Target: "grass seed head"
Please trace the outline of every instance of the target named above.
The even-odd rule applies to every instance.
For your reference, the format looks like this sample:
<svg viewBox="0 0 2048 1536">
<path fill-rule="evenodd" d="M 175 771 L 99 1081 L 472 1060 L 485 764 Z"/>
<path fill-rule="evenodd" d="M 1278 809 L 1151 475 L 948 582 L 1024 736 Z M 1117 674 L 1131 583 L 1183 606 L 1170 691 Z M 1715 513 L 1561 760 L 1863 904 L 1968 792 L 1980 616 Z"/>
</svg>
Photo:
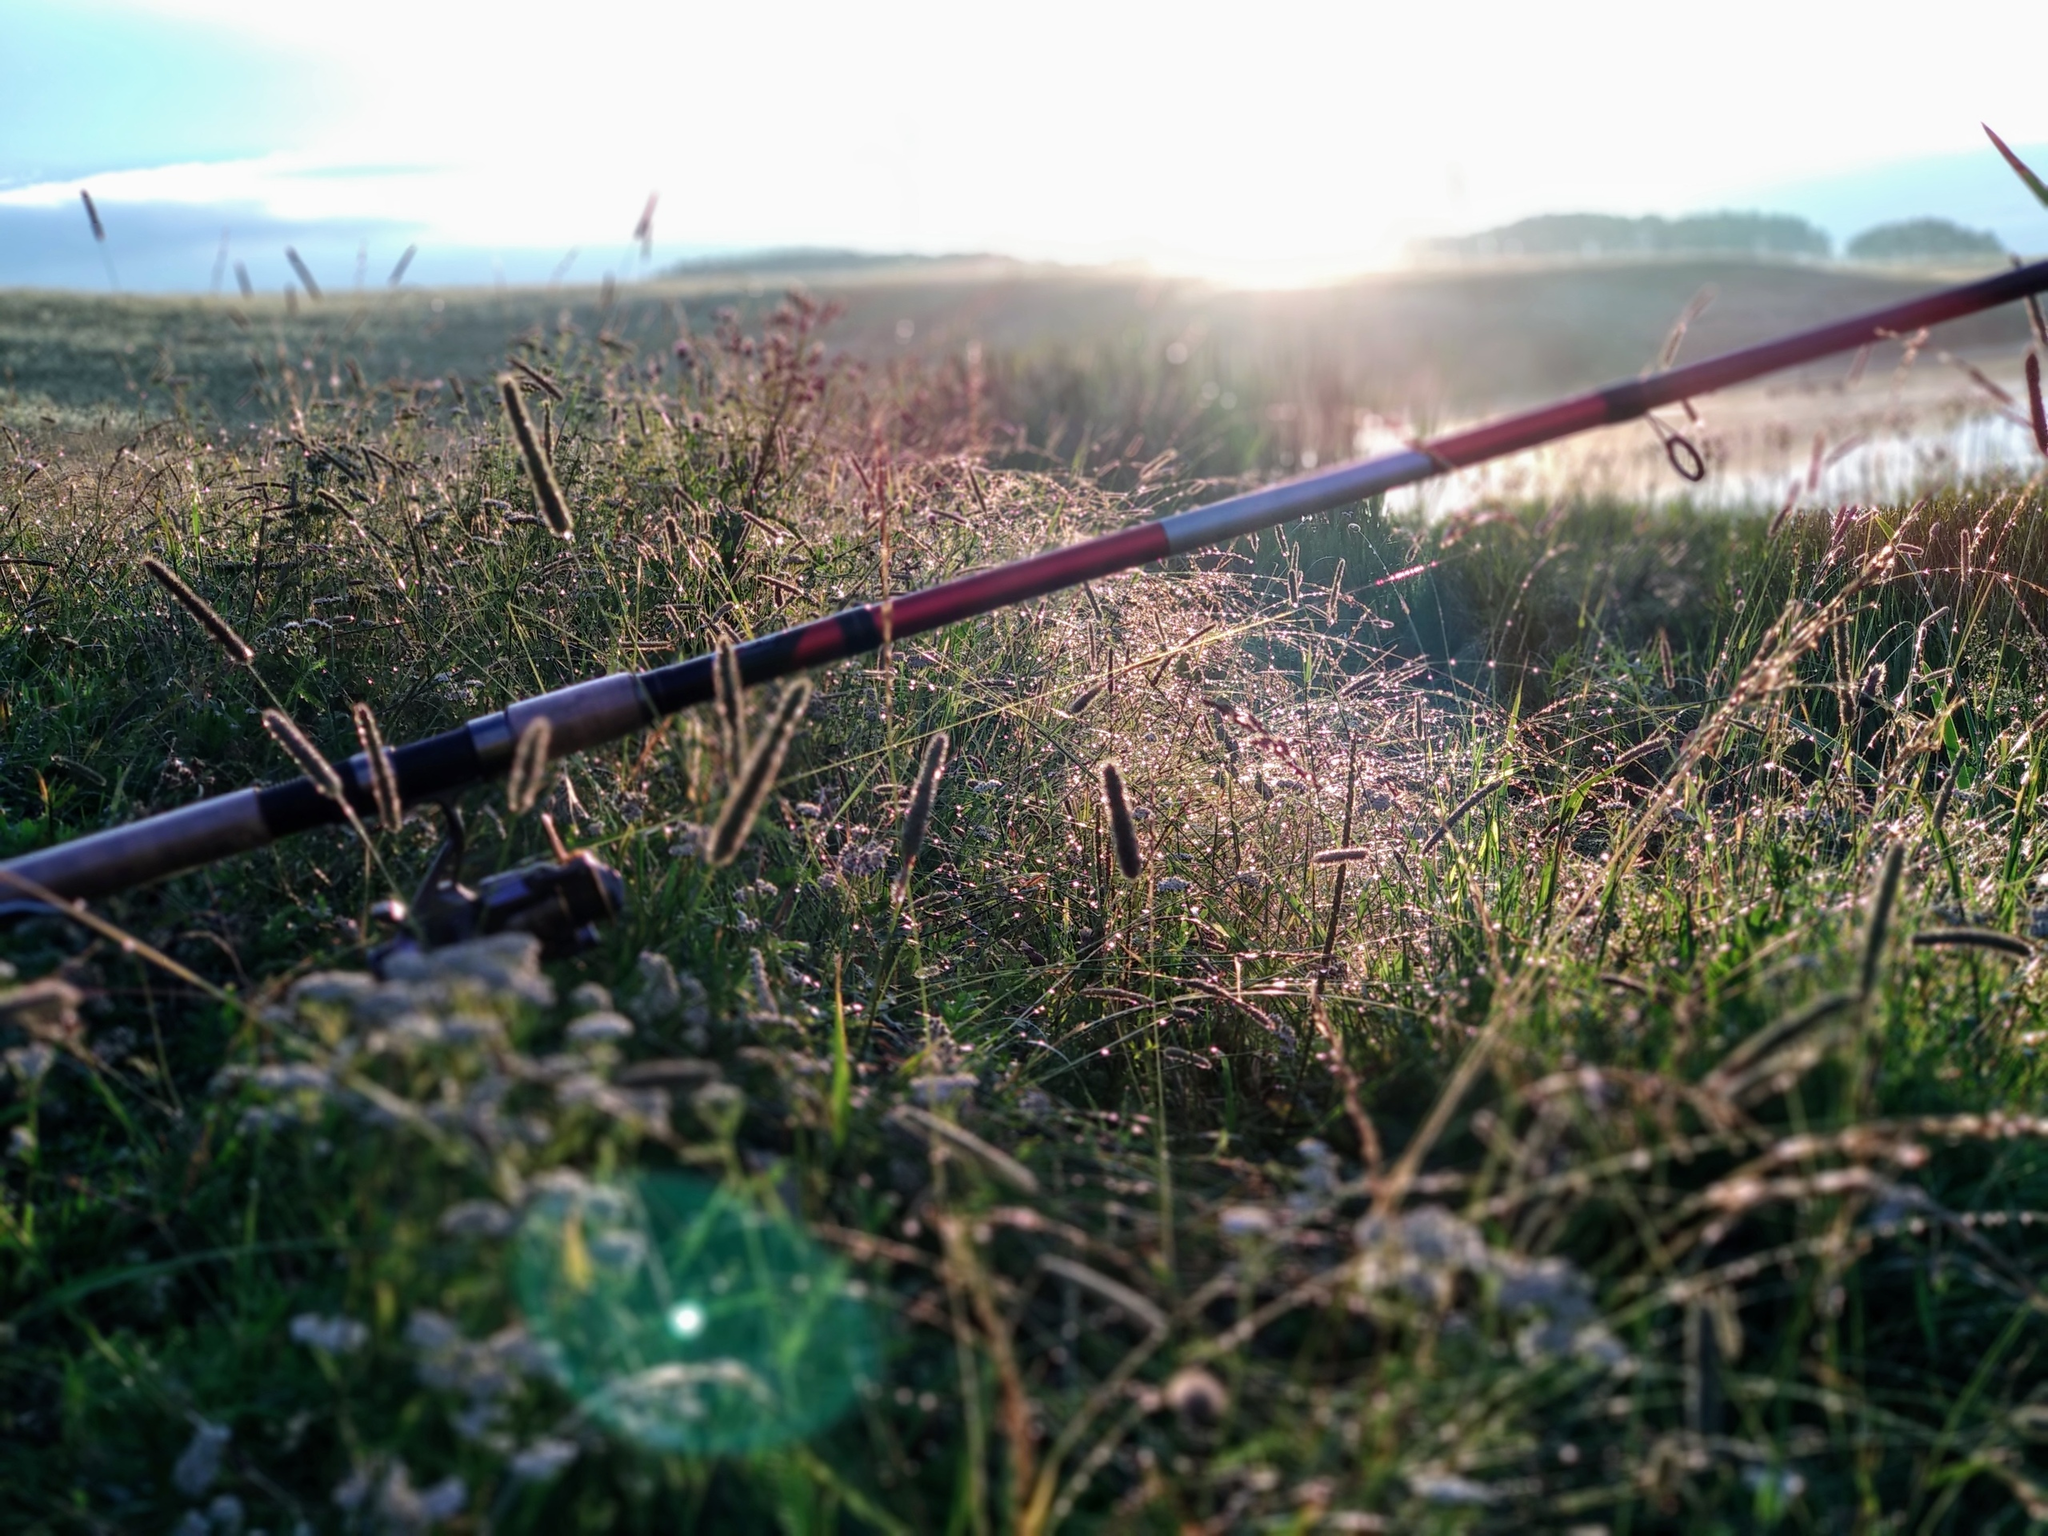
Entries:
<svg viewBox="0 0 2048 1536">
<path fill-rule="evenodd" d="M 255 652 L 220 614 L 166 565 L 153 557 L 145 557 L 142 563 L 146 572 L 165 588 L 236 664 L 247 666 L 253 662 Z"/>
<path fill-rule="evenodd" d="M 317 749 L 288 715 L 275 707 L 263 711 L 262 720 L 267 731 L 322 794 L 339 805 L 348 806 L 343 781 L 332 763 Z"/>
<path fill-rule="evenodd" d="M 371 784 L 380 823 L 387 829 L 395 828 L 403 819 L 403 806 L 393 761 L 385 746 L 373 711 L 365 701 L 353 705 L 352 713 L 359 740 L 369 766 Z"/>
<path fill-rule="evenodd" d="M 715 710 L 721 758 L 728 774 L 736 773 L 747 756 L 748 747 L 743 677 L 734 644 L 730 636 L 720 634 L 714 654 L 713 678 Z"/>
<path fill-rule="evenodd" d="M 573 538 L 573 520 L 557 481 L 551 462 L 525 410 L 518 380 L 509 374 L 500 378 L 500 391 L 506 415 L 522 455 L 542 513 L 549 527 L 557 536 L 566 540 Z"/>
<path fill-rule="evenodd" d="M 1887 847 L 1873 891 L 1869 922 L 1861 972 L 1861 991 L 1867 997 L 1874 989 L 1893 907 L 1902 873 L 1904 849 L 1902 843 L 1894 842 Z"/>
<path fill-rule="evenodd" d="M 508 810 L 515 816 L 524 815 L 536 803 L 545 784 L 552 730 L 551 724 L 546 716 L 538 716 L 519 734 L 507 783 Z"/>
<path fill-rule="evenodd" d="M 900 851 L 906 863 L 916 857 L 924 842 L 938 785 L 945 769 L 949 748 L 949 735 L 942 731 L 931 737 L 922 758 L 919 773 L 902 823 Z"/>
<path fill-rule="evenodd" d="M 2025 371 L 2029 399 L 2030 421 L 2037 447 L 2044 456 L 2048 456 L 2048 407 L 2044 407 L 2040 360 L 2037 352 L 2030 350 L 2026 358 Z"/>
<path fill-rule="evenodd" d="M 1104 800 L 1111 822 L 1112 837 L 1119 869 L 1127 879 L 1136 879 L 1142 871 L 1143 861 L 1133 816 L 1127 800 L 1121 770 L 1114 761 L 1102 763 L 1101 772 Z"/>
<path fill-rule="evenodd" d="M 510 361 L 513 369 L 552 401 L 558 403 L 565 400 L 565 393 L 552 377 L 522 359 L 515 358 Z"/>
<path fill-rule="evenodd" d="M 724 867 L 737 856 L 760 810 L 772 790 L 788 748 L 811 698 L 811 685 L 807 679 L 799 679 L 784 691 L 766 730 L 754 746 L 703 846 L 704 857 L 714 867 Z"/>
<path fill-rule="evenodd" d="M 1229 1394 L 1222 1381 L 1211 1371 L 1199 1365 L 1184 1367 L 1170 1377 L 1163 1390 L 1160 1400 L 1190 1428 L 1207 1429 L 1215 1427 L 1222 1419 L 1229 1406 Z"/>
<path fill-rule="evenodd" d="M 900 848 L 901 862 L 895 885 L 895 897 L 900 902 L 906 896 L 912 867 L 925 839 L 938 785 L 945 769 L 949 747 L 949 735 L 943 731 L 935 734 L 927 744 L 901 827 Z"/>
<path fill-rule="evenodd" d="M 1371 849 L 1364 846 L 1346 846 L 1321 850 L 1313 854 L 1312 863 L 1319 865 L 1344 864 L 1363 861 L 1371 856 Z"/>
<path fill-rule="evenodd" d="M 286 246 L 285 253 L 288 261 L 303 285 L 309 298 L 317 301 L 323 297 L 323 291 L 311 272 L 308 266 L 292 246 Z"/>
</svg>

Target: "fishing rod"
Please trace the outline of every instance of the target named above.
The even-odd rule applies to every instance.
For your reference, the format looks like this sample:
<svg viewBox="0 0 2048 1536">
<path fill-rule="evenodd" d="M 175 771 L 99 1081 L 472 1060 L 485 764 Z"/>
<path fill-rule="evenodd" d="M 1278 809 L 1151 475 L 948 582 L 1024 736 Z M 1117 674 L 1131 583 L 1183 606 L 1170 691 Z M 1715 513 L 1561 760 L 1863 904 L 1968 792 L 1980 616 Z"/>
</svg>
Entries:
<svg viewBox="0 0 2048 1536">
<path fill-rule="evenodd" d="M 875 603 L 864 604 L 746 642 L 735 649 L 744 684 L 758 685 L 1062 589 L 1230 541 L 1256 531 L 1347 505 L 1777 372 L 2027 298 L 2048 289 L 2048 260 L 1720 356 L 1579 394 L 1371 459 L 1340 465 Z M 210 798 L 1 863 L 5 893 L 82 900 L 116 893 L 346 819 L 343 808 L 306 777 Z M 539 720 L 549 723 L 549 758 L 562 758 L 632 733 L 714 697 L 712 654 L 645 671 L 614 674 L 537 696 L 388 753 L 404 805 L 438 802 L 506 772 L 522 734 Z M 523 879 L 497 892 L 502 910 L 493 920 L 486 900 L 465 893 L 485 926 L 533 926 L 542 911 L 553 932 L 570 933 L 617 905 L 617 876 L 582 855 L 515 873 Z M 336 767 L 358 817 L 374 815 L 376 803 L 369 760 L 360 753 Z M 1698 455 L 1680 464 L 1677 439 L 1666 439 L 1676 468 L 1697 479 Z M 443 901 L 456 903 L 454 875 L 437 859 Z M 451 816 L 451 844 L 459 853 L 460 835 Z"/>
</svg>

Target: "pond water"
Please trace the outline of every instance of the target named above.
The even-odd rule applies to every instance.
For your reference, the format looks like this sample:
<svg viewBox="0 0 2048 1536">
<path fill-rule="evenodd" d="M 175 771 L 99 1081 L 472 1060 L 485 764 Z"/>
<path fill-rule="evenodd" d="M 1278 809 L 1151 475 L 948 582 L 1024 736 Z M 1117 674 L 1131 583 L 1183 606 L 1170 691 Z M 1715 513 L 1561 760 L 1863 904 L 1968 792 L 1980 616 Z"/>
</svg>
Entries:
<svg viewBox="0 0 2048 1536">
<path fill-rule="evenodd" d="M 1675 472 L 1658 429 L 1643 421 L 1624 423 L 1398 492 L 1389 504 L 1440 516 L 1505 502 L 1573 497 L 1669 503 L 1684 500 L 1714 508 L 1775 512 L 1789 501 L 1802 508 L 1910 502 L 1921 495 L 1970 481 L 2027 477 L 2048 468 L 2025 417 L 2025 389 L 2016 357 L 1997 360 L 1985 368 L 2015 399 L 2010 407 L 1946 369 L 1860 391 L 1801 384 L 1736 391 L 1695 402 L 1696 421 L 1679 408 L 1657 413 L 1666 432 L 1679 432 L 1701 452 L 1708 473 L 1695 485 Z M 1399 431 L 1374 418 L 1359 434 L 1358 451 L 1375 454 L 1405 444 Z"/>
</svg>

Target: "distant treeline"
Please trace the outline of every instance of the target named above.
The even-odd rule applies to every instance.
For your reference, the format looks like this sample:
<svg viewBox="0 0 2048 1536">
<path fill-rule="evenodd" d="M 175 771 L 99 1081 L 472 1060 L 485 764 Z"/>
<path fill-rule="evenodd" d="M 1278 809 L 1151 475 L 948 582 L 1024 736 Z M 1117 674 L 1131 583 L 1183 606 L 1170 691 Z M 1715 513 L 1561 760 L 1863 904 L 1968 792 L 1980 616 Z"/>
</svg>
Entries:
<svg viewBox="0 0 2048 1536">
<path fill-rule="evenodd" d="M 1421 242 L 1416 253 L 1425 259 L 1476 260 L 1521 257 L 1543 258 L 1729 254 L 1824 259 L 1834 254 L 1829 234 L 1810 222 L 1794 215 L 1741 211 L 1720 211 L 1669 219 L 1654 215 L 1638 218 L 1598 214 L 1545 214 L 1471 235 Z M 1937 218 L 1920 218 L 1875 226 L 1848 241 L 1844 254 L 1857 261 L 1887 261 L 1994 258 L 2005 253 L 1997 236 Z"/>
</svg>

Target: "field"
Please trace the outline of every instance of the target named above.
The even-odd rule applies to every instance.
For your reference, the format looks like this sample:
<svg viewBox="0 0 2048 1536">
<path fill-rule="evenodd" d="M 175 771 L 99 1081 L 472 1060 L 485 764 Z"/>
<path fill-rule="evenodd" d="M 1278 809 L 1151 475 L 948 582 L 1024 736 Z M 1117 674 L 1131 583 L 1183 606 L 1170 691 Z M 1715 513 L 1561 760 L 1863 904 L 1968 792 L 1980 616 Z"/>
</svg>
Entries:
<svg viewBox="0 0 2048 1536">
<path fill-rule="evenodd" d="M 501 938 L 364 973 L 377 902 L 413 893 L 442 829 L 435 810 L 283 844 L 95 907 L 99 925 L 31 914 L 7 926 L 0 1283 L 0 1527 L 25 1531 L 1200 1531 L 2020 1531 L 2048 1518 L 2042 970 L 2034 930 L 2048 848 L 2034 829 L 2048 753 L 2048 549 L 2035 480 L 1953 482 L 1901 506 L 1837 505 L 1817 492 L 1752 513 L 1552 492 L 1427 517 L 1371 504 L 1002 613 L 825 672 L 737 860 L 707 860 L 740 778 L 733 720 L 708 709 L 467 798 L 470 878 L 547 856 L 549 828 L 622 870 L 631 908 L 572 959 Z M 1236 296 L 1130 278 L 964 270 L 815 282 L 851 307 L 841 324 L 754 281 L 698 278 L 655 292 L 381 296 L 300 307 L 0 297 L 0 854 L 294 771 L 261 719 L 281 709 L 333 757 L 356 751 L 355 704 L 400 742 L 572 680 L 655 663 L 1191 502 L 1227 483 L 1346 453 L 1381 413 L 1420 423 L 1642 369 L 1703 282 L 1722 288 L 1686 355 L 1899 295 L 1905 283 L 1820 269 L 1681 263 L 1423 277 L 1320 294 Z M 544 525 L 491 380 L 515 357 L 577 527 L 566 544 Z M 140 566 L 172 566 L 254 650 L 240 666 Z M 2025 330 L 2008 317 L 1942 344 L 2008 363 Z M 1806 471 L 1806 420 L 1779 428 L 1785 478 Z"/>
</svg>

